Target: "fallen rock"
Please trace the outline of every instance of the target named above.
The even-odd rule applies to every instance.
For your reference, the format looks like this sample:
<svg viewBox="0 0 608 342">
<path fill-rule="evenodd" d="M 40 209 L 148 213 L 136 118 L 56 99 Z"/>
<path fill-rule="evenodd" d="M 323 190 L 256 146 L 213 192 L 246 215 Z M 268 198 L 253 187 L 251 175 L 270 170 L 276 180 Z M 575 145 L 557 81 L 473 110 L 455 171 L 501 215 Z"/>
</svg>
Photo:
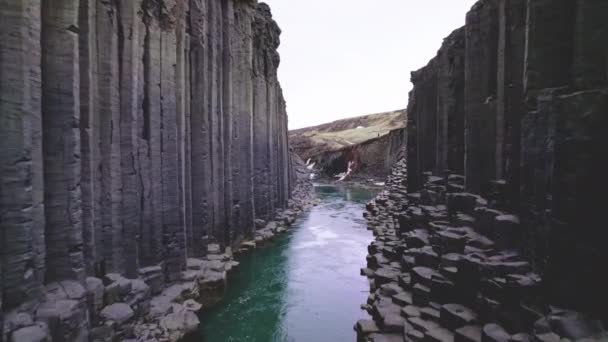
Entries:
<svg viewBox="0 0 608 342">
<path fill-rule="evenodd" d="M 196 314 L 193 312 L 183 307 L 176 306 L 174 312 L 170 313 L 161 319 L 159 325 L 166 333 L 168 337 L 171 341 L 177 341 L 181 339 L 186 335 L 194 332 L 198 329 L 200 322 Z"/>
<path fill-rule="evenodd" d="M 130 306 L 125 303 L 115 303 L 105 307 L 101 312 L 100 315 L 104 320 L 116 322 L 118 325 L 122 325 L 134 317 L 134 312 Z"/>
<path fill-rule="evenodd" d="M 36 322 L 36 324 L 25 327 L 19 329 L 13 332 L 11 338 L 11 342 L 51 342 L 52 340 L 49 330 L 46 324 L 42 322 Z"/>
</svg>

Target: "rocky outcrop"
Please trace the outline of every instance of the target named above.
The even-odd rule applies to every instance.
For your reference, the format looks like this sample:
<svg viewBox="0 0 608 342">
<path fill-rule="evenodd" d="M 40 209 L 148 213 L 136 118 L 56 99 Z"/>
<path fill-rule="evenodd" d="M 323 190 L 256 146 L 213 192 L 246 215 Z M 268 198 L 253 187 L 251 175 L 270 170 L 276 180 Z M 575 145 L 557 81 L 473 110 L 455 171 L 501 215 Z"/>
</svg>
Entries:
<svg viewBox="0 0 608 342">
<path fill-rule="evenodd" d="M 608 184 L 605 176 L 608 171 L 602 147 L 607 143 L 608 81 L 608 24 L 604 19 L 608 14 L 608 2 L 592 0 L 480 0 L 468 12 L 465 26 L 453 32 L 444 42 L 437 55 L 428 65 L 412 74 L 413 87 L 408 108 L 407 158 L 396 167 L 385 192 L 369 205 L 368 220 L 378 239 L 369 247 L 368 268 L 362 272 L 372 279 L 368 308 L 375 321 L 361 321 L 355 327 L 361 339 L 407 341 L 533 341 L 582 340 L 602 341 L 607 338 L 601 322 L 607 323 L 608 283 L 601 275 L 608 256 L 605 246 L 608 234 L 597 225 L 603 221 L 601 199 Z"/>
<path fill-rule="evenodd" d="M 0 190 L 0 258 L 1 312 L 5 313 L 3 336 L 10 341 L 26 334 L 36 336 L 49 331 L 57 340 L 85 340 L 88 330 L 99 323 L 85 314 L 91 297 L 100 313 L 100 321 L 129 322 L 137 300 L 128 285 L 141 278 L 155 295 L 168 285 L 182 282 L 189 258 L 205 258 L 209 242 L 219 245 L 221 250 L 255 237 L 255 218 L 274 219 L 275 211 L 285 207 L 295 185 L 288 144 L 285 102 L 276 76 L 280 30 L 271 17 L 269 6 L 254 1 L 166 0 L 106 1 L 84 0 L 4 1 L 0 5 L 0 154 L 2 183 Z M 17 312 L 29 315 L 20 324 L 11 325 Z M 105 281 L 85 292 L 84 284 L 95 284 L 91 277 Z M 187 315 L 176 312 L 185 326 L 189 326 Z M 49 291 L 58 286 L 61 291 L 49 298 Z M 147 293 L 142 284 L 137 283 L 139 293 Z M 113 273 L 128 280 L 107 277 Z M 94 333 L 110 333 L 101 328 Z"/>
</svg>

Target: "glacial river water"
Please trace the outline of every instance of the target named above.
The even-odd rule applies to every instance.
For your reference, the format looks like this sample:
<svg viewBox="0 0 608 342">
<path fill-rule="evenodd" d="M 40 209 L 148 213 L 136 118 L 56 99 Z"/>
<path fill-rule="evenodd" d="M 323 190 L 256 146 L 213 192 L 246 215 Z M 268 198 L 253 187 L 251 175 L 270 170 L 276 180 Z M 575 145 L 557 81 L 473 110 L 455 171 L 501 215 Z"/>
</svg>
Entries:
<svg viewBox="0 0 608 342">
<path fill-rule="evenodd" d="M 336 342 L 357 340 L 352 326 L 358 319 L 368 317 L 359 307 L 366 301 L 369 287 L 366 278 L 359 275 L 360 268 L 364 267 L 368 244 L 372 241 L 372 233 L 366 230 L 365 222 L 362 216 L 365 204 L 376 194 L 367 189 L 327 186 L 316 186 L 316 191 L 323 202 L 300 217 L 290 232 L 277 238 L 271 247 L 256 250 L 253 254 L 239 258 L 240 268 L 230 279 L 227 293 L 222 303 L 201 315 L 201 335 L 192 340 L 210 342 Z"/>
</svg>

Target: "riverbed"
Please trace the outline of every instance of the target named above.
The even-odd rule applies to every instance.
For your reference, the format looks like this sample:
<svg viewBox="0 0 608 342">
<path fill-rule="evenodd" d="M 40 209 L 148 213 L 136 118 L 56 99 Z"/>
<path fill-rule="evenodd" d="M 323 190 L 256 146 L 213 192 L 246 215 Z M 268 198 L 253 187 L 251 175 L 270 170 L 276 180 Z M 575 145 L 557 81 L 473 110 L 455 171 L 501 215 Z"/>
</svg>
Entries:
<svg viewBox="0 0 608 342">
<path fill-rule="evenodd" d="M 278 237 L 270 247 L 258 249 L 253 253 L 239 258 L 240 269 L 231 276 L 225 298 L 219 305 L 201 314 L 201 332 L 191 341 L 220 342 L 284 342 L 318 342 L 355 341 L 356 337 L 352 325 L 359 319 L 368 317 L 359 305 L 366 302 L 369 288 L 367 278 L 360 276 L 360 268 L 365 266 L 368 245 L 373 239 L 372 233 L 368 231 L 362 215 L 365 203 L 376 195 L 371 189 L 318 185 L 314 189 L 321 200 L 320 204 L 302 215 L 287 234 Z"/>
</svg>

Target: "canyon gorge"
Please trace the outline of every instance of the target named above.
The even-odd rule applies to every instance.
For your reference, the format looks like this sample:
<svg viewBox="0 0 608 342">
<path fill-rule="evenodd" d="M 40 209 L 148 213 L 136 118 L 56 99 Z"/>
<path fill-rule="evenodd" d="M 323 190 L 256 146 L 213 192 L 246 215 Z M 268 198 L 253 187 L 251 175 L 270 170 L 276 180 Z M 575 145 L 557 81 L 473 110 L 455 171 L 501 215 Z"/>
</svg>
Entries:
<svg viewBox="0 0 608 342">
<path fill-rule="evenodd" d="M 237 292 L 226 292 L 231 280 L 254 297 L 267 290 L 275 302 L 290 297 L 287 309 L 260 301 L 274 321 L 289 308 L 300 340 L 347 339 L 369 342 L 519 342 L 608 341 L 608 281 L 605 276 L 608 235 L 603 218 L 608 171 L 605 148 L 608 139 L 608 0 L 479 0 L 466 15 L 466 24 L 445 38 L 434 58 L 410 76 L 412 84 L 407 110 L 355 118 L 288 132 L 287 102 L 278 79 L 280 31 L 268 5 L 252 0 L 0 0 L 0 342 L 56 341 L 188 341 L 221 336 L 247 336 L 248 322 L 233 324 L 245 330 L 236 332 L 223 316 L 239 320 L 244 303 Z M 313 185 L 309 180 L 311 162 L 330 179 L 352 167 L 360 176 L 386 185 L 374 199 L 371 191 Z M 300 286 L 332 302 L 331 314 L 340 316 L 338 306 L 348 306 L 338 321 L 367 317 L 339 327 L 305 306 L 303 292 L 288 291 L 290 278 L 272 278 L 292 266 Z M 370 240 L 367 258 L 360 258 L 365 283 L 341 283 L 356 262 L 352 260 Z M 225 295 L 240 305 L 212 317 L 201 312 L 221 302 Z M 289 340 L 289 331 L 278 334 L 256 325 L 258 339 Z M 286 252 L 308 262 L 293 265 Z M 256 264 L 256 253 L 272 265 Z M 247 317 L 267 319 L 254 310 Z M 200 327 L 211 336 L 199 337 Z M 215 326 L 200 322 L 209 317 Z"/>
</svg>

